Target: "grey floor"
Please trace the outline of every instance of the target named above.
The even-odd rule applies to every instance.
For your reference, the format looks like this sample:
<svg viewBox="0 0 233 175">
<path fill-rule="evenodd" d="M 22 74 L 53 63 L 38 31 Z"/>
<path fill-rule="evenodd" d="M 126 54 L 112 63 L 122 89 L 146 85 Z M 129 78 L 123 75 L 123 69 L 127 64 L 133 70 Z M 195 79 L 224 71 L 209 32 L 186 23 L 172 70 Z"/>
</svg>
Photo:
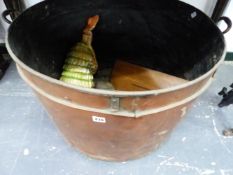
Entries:
<svg viewBox="0 0 233 175">
<path fill-rule="evenodd" d="M 233 137 L 225 137 L 221 135 L 224 128 L 233 127 L 233 105 L 220 109 L 216 105 L 221 99 L 216 93 L 224 86 L 230 85 L 233 81 L 232 77 L 233 73 L 233 64 L 225 64 L 221 66 L 216 76 L 216 79 L 207 92 L 196 101 L 184 120 L 179 124 L 170 137 L 159 149 L 148 156 L 134 161 L 116 163 L 94 160 L 72 149 L 63 139 L 30 89 L 20 78 L 16 71 L 15 65 L 12 63 L 5 76 L 0 82 L 0 175 L 99 175 L 150 175 L 154 174 L 165 175 L 210 175 L 214 174 L 221 175 L 229 175 L 233 174 Z"/>
</svg>

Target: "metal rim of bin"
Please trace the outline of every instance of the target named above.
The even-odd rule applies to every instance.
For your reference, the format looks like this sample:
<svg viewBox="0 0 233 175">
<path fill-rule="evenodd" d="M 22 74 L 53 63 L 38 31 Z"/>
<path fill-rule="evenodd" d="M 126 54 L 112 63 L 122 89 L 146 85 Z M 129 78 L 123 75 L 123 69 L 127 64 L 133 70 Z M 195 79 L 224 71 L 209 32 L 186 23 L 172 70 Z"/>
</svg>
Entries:
<svg viewBox="0 0 233 175">
<path fill-rule="evenodd" d="M 49 94 L 37 86 L 26 77 L 20 67 L 20 66 L 17 65 L 17 69 L 20 75 L 25 82 L 38 93 L 43 96 L 49 99 L 50 100 L 63 105 L 66 106 L 77 109 L 82 110 L 100 113 L 109 114 L 118 116 L 131 117 L 137 118 L 145 116 L 150 116 L 148 115 L 153 114 L 161 112 L 186 104 L 191 101 L 198 97 L 201 94 L 208 88 L 211 83 L 213 79 L 212 77 L 208 80 L 202 88 L 192 95 L 184 99 L 165 106 L 160 107 L 155 109 L 147 109 L 149 110 L 131 112 L 123 110 L 116 112 L 110 110 L 104 109 L 93 108 L 91 107 L 80 105 L 77 103 L 70 102 L 61 98 L 53 96 L 54 95 Z"/>
</svg>

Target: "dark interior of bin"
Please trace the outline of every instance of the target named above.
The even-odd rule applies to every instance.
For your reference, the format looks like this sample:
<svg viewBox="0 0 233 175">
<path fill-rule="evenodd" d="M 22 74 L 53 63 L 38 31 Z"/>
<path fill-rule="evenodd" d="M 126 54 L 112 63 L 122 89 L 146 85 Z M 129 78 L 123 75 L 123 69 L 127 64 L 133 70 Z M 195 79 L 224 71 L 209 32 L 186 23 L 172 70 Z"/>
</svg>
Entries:
<svg viewBox="0 0 233 175">
<path fill-rule="evenodd" d="M 193 7 L 179 1 L 161 0 L 97 0 L 47 0 L 33 7 L 22 14 L 11 26 L 9 32 L 9 43 L 12 50 L 18 58 L 30 67 L 42 73 L 55 78 L 59 78 L 67 52 L 74 44 L 81 39 L 82 31 L 88 17 L 96 14 L 100 15 L 100 20 L 94 32 L 94 36 L 93 47 L 96 53 L 99 64 L 99 70 L 112 67 L 116 59 L 123 58 L 130 62 L 190 80 L 194 79 L 204 74 L 214 66 L 222 56 L 224 48 L 224 40 L 219 30 L 209 18 L 201 12 Z"/>
</svg>

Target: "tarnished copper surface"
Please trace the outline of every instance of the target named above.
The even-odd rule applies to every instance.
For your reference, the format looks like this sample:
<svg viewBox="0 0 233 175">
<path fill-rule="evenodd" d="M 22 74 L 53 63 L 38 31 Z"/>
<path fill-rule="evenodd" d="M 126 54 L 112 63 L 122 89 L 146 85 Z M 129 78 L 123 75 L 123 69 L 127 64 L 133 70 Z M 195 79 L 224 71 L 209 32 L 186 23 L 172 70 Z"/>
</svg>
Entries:
<svg viewBox="0 0 233 175">
<path fill-rule="evenodd" d="M 103 160 L 122 161 L 139 158 L 158 148 L 164 141 L 185 113 L 188 104 L 162 112 L 139 118 L 134 118 L 115 116 L 75 109 L 52 101 L 41 95 L 37 94 L 43 104 L 51 115 L 59 129 L 64 135 L 67 140 L 76 148 L 92 157 Z M 106 119 L 106 123 L 101 123 L 93 122 L 92 116 L 104 117 Z"/>
<path fill-rule="evenodd" d="M 49 113 L 59 129 L 66 139 L 72 146 L 94 158 L 104 160 L 119 161 L 123 161 L 131 159 L 135 159 L 143 156 L 158 148 L 166 139 L 176 125 L 186 113 L 191 101 L 168 110 L 143 116 L 139 118 L 128 117 L 111 114 L 107 114 L 79 109 L 76 107 L 66 104 L 63 99 L 55 97 L 42 89 L 36 84 L 27 78 L 20 68 L 19 71 L 22 77 L 35 91 L 38 97 Z M 96 122 L 92 117 L 100 117 L 105 119 L 104 122 Z"/>
<path fill-rule="evenodd" d="M 116 112 L 108 113 L 82 109 L 68 100 L 60 97 L 55 92 L 51 93 L 52 83 L 41 80 L 19 67 L 18 65 L 19 72 L 21 76 L 35 91 L 37 95 L 55 122 L 57 126 L 66 139 L 72 146 L 94 158 L 101 159 L 101 160 L 122 161 L 139 158 L 149 153 L 159 147 L 166 139 L 176 125 L 186 113 L 191 103 L 198 95 L 194 93 L 192 87 L 189 91 L 188 89 L 186 94 L 195 94 L 193 97 L 182 104 L 174 106 L 173 108 L 165 109 L 159 112 L 156 112 L 145 115 L 138 118 L 133 117 L 121 116 Z M 193 86 L 197 92 L 202 91 L 207 87 L 205 84 L 206 80 L 204 80 Z M 96 122 L 92 117 L 101 117 L 105 122 Z M 145 108 L 150 105 L 142 103 L 141 108 Z M 61 92 L 58 85 L 57 88 L 57 92 Z M 141 97 L 135 97 L 135 99 L 139 99 L 139 103 Z M 84 92 L 82 96 L 87 96 Z M 172 99 L 171 95 L 166 95 Z M 93 101 L 93 103 L 98 103 L 98 101 Z M 75 92 L 72 88 L 70 90 Z M 155 100 L 156 102 L 156 96 L 154 96 Z M 46 86 L 48 84 L 50 88 Z"/>
</svg>

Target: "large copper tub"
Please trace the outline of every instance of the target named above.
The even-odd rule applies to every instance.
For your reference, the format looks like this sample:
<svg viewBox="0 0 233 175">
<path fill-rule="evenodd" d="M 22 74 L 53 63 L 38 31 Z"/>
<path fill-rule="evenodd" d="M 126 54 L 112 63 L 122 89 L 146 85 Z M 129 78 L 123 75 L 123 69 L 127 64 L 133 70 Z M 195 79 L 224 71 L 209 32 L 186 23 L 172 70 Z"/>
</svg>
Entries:
<svg viewBox="0 0 233 175">
<path fill-rule="evenodd" d="M 10 26 L 6 43 L 8 51 L 16 63 L 20 75 L 33 89 L 65 138 L 70 143 L 76 148 L 94 158 L 105 160 L 123 161 L 140 157 L 147 154 L 160 146 L 180 120 L 184 117 L 191 103 L 210 85 L 213 74 L 224 58 L 225 46 L 224 38 L 221 32 L 207 16 L 195 8 L 179 1 L 158 1 L 150 0 L 145 5 L 139 0 L 133 1 L 126 1 L 102 0 L 97 2 L 93 0 L 63 1 L 46 1 L 38 4 L 27 10 L 14 21 Z M 82 88 L 66 84 L 58 80 L 67 51 L 78 39 L 86 19 L 93 14 L 101 15 L 101 20 L 96 30 L 93 46 L 96 50 L 97 56 L 101 69 L 108 68 L 112 66 L 116 58 L 135 58 L 128 61 L 145 66 L 189 80 L 187 83 L 163 89 L 138 92 L 117 91 Z"/>
</svg>

